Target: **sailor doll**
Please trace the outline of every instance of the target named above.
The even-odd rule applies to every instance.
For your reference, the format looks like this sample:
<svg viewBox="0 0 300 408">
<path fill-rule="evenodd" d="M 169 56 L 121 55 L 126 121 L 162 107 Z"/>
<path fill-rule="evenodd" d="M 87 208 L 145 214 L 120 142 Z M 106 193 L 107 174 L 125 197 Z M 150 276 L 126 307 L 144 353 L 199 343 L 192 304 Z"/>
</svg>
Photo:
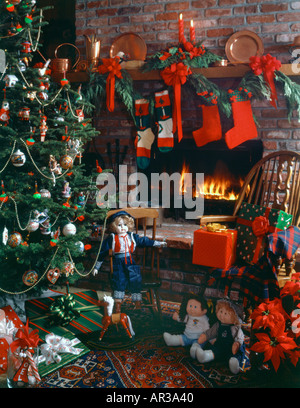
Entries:
<svg viewBox="0 0 300 408">
<path fill-rule="evenodd" d="M 121 304 L 125 295 L 125 289 L 129 290 L 131 294 L 132 300 L 135 304 L 136 309 L 141 309 L 141 299 L 142 301 L 141 290 L 142 279 L 140 266 L 136 264 L 132 256 L 136 247 L 162 247 L 167 245 L 167 243 L 150 239 L 147 237 L 142 237 L 132 232 L 134 228 L 134 219 L 131 215 L 124 211 L 118 211 L 109 217 L 107 221 L 108 226 L 106 232 L 110 234 L 103 242 L 99 257 L 94 269 L 93 274 L 97 274 L 105 257 L 111 248 L 113 253 L 113 273 L 112 277 L 113 295 L 115 302 L 115 312 L 119 313 L 121 309 Z"/>
</svg>

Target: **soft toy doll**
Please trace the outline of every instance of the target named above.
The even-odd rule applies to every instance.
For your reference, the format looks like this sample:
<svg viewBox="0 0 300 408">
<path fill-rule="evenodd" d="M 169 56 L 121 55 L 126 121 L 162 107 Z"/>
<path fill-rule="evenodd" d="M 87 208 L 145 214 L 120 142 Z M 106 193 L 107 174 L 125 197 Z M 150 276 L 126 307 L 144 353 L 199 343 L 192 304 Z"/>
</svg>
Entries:
<svg viewBox="0 0 300 408">
<path fill-rule="evenodd" d="M 216 309 L 216 316 L 218 320 L 209 330 L 199 336 L 198 342 L 200 345 L 207 341 L 215 339 L 209 350 L 203 350 L 200 346 L 196 350 L 196 358 L 201 363 L 206 363 L 215 360 L 219 360 L 228 361 L 230 370 L 234 374 L 238 374 L 241 361 L 244 359 L 245 352 L 244 335 L 241 326 L 241 320 L 239 316 L 238 306 L 226 299 L 222 299 L 217 302 Z"/>
<path fill-rule="evenodd" d="M 175 311 L 173 315 L 173 319 L 177 321 L 186 323 L 185 329 L 183 334 L 171 334 L 166 332 L 162 334 L 165 342 L 168 346 L 189 346 L 198 341 L 199 335 L 209 329 L 209 321 L 207 316 L 207 312 L 208 308 L 207 303 L 205 299 L 199 296 L 190 294 L 182 302 L 179 310 L 179 314 Z"/>
<path fill-rule="evenodd" d="M 112 248 L 113 255 L 113 273 L 112 277 L 113 295 L 115 303 L 115 312 L 119 313 L 121 309 L 121 304 L 125 295 L 125 289 L 129 290 L 136 309 L 140 309 L 142 297 L 141 290 L 142 280 L 140 266 L 136 264 L 132 256 L 136 247 L 162 247 L 167 245 L 167 243 L 150 239 L 147 237 L 142 237 L 132 232 L 134 228 L 134 218 L 128 213 L 124 211 L 119 211 L 111 215 L 107 220 L 107 228 L 106 233 L 110 234 L 103 242 L 99 256 L 93 272 L 95 276 L 98 272 L 104 259 Z"/>
</svg>

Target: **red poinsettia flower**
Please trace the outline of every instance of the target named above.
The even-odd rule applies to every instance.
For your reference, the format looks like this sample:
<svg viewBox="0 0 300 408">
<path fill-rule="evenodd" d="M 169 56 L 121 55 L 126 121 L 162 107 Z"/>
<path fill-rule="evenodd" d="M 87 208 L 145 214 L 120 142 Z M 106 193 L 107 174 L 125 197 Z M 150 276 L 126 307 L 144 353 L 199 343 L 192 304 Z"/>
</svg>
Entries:
<svg viewBox="0 0 300 408">
<path fill-rule="evenodd" d="M 296 366 L 300 357 L 300 349 L 295 349 L 297 350 L 292 350 L 288 352 L 288 353 L 290 357 L 291 363 L 295 366 Z"/>
<path fill-rule="evenodd" d="M 300 296 L 298 292 L 300 291 L 300 282 L 297 282 L 296 280 L 294 281 L 290 281 L 286 282 L 283 288 L 281 289 L 280 294 L 282 297 L 287 295 L 291 295 L 295 298 L 300 298 Z"/>
<path fill-rule="evenodd" d="M 297 345 L 292 338 L 288 337 L 287 333 L 281 327 L 281 331 L 277 333 L 277 337 L 270 336 L 266 333 L 256 333 L 256 337 L 260 340 L 252 346 L 250 350 L 260 353 L 264 353 L 264 363 L 270 360 L 276 372 L 279 367 L 281 359 L 286 359 L 286 354 L 284 353 L 288 353 L 293 349 L 297 348 Z"/>
<path fill-rule="evenodd" d="M 285 318 L 284 318 L 282 305 L 280 299 L 275 299 L 274 301 L 261 303 L 253 312 L 251 315 L 251 319 L 254 320 L 253 329 L 267 328 L 268 326 L 271 330 L 278 326 L 285 325 Z"/>
</svg>

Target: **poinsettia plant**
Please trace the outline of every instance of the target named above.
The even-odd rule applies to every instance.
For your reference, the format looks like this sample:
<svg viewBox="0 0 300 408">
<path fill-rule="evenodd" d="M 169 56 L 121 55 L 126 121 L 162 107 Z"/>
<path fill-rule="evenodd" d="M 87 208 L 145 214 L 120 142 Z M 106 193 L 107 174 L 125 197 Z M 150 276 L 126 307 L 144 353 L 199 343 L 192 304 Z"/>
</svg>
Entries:
<svg viewBox="0 0 300 408">
<path fill-rule="evenodd" d="M 271 362 L 276 372 L 283 361 L 290 360 L 292 364 L 296 367 L 300 357 L 300 273 L 295 273 L 291 275 L 291 280 L 284 285 L 280 292 L 280 297 L 268 302 L 261 303 L 253 312 L 250 317 L 253 323 L 252 327 L 257 341 L 251 346 L 250 350 L 259 353 L 263 353 L 264 357 L 264 362 Z"/>
</svg>

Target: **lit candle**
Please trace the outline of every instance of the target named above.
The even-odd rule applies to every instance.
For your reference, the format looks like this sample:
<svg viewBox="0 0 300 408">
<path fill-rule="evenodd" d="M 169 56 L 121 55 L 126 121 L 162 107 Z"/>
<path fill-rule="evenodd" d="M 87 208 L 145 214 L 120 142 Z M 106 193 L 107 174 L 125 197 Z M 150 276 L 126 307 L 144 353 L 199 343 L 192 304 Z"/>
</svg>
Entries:
<svg viewBox="0 0 300 408">
<path fill-rule="evenodd" d="M 181 43 L 181 44 L 185 42 L 184 33 L 184 22 L 182 16 L 182 12 L 179 17 L 179 43 Z"/>
<path fill-rule="evenodd" d="M 193 43 L 195 43 L 195 29 L 193 24 L 193 20 L 191 20 L 190 25 L 190 41 Z"/>
</svg>

